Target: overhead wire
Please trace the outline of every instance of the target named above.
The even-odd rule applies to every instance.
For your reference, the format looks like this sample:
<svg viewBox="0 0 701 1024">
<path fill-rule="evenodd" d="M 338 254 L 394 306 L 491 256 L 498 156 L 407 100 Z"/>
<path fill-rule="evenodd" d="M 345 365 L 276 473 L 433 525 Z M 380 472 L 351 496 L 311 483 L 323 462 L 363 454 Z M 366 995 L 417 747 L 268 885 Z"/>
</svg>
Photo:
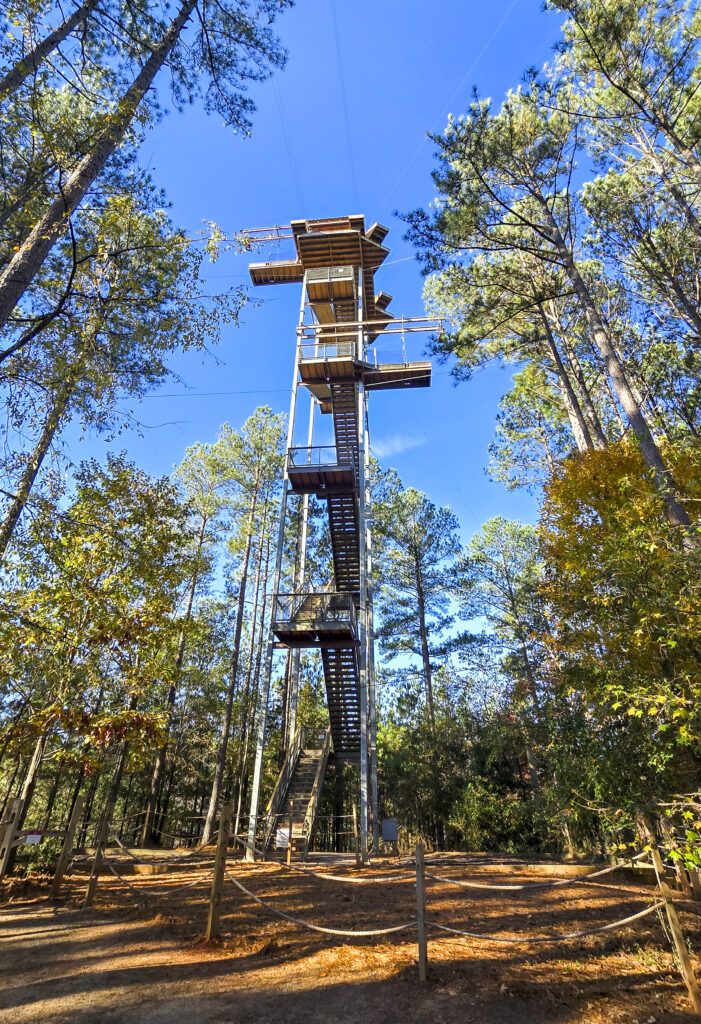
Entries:
<svg viewBox="0 0 701 1024">
<path fill-rule="evenodd" d="M 519 0 L 513 0 L 492 33 L 470 65 L 465 75 L 450 97 L 435 121 L 428 134 L 424 135 L 421 142 L 407 162 L 398 176 L 393 183 L 380 205 L 380 211 L 382 212 L 394 191 L 421 152 L 428 141 L 429 135 L 434 134 L 438 128 L 453 101 L 462 89 L 478 64 L 496 37 L 517 4 Z"/>
<path fill-rule="evenodd" d="M 347 93 L 343 69 L 342 54 L 335 0 L 331 0 L 330 7 L 334 35 L 343 112 L 351 178 L 358 210 L 361 206 L 357 179 L 347 98 Z"/>
<path fill-rule="evenodd" d="M 281 123 L 283 137 L 289 160 L 293 180 L 298 199 L 303 215 L 306 216 L 306 204 L 302 188 L 301 179 L 295 157 L 283 102 L 276 76 L 272 78 L 273 91 L 275 98 Z"/>
</svg>

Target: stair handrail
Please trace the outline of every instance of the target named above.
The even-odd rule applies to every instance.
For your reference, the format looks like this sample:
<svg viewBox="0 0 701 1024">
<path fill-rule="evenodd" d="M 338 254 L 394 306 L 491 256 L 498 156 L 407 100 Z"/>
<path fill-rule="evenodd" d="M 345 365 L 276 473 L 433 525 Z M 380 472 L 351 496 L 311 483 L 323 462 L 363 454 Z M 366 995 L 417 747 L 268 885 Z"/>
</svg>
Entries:
<svg viewBox="0 0 701 1024">
<path fill-rule="evenodd" d="M 287 752 L 272 794 L 266 809 L 266 821 L 264 831 L 264 839 L 263 850 L 267 848 L 275 828 L 278 815 L 283 804 L 301 751 L 306 743 L 308 730 L 304 724 L 299 723 Z"/>
<path fill-rule="evenodd" d="M 306 861 L 311 841 L 312 831 L 322 787 L 332 742 L 331 726 L 330 723 L 326 731 L 311 793 L 304 821 L 304 858 Z"/>
</svg>

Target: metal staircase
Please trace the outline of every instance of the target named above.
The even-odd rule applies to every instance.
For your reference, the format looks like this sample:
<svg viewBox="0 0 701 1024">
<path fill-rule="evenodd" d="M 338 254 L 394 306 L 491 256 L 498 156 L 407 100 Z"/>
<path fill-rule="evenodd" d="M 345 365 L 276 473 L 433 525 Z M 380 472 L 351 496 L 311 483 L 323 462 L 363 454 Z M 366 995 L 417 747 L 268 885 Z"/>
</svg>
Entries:
<svg viewBox="0 0 701 1024">
<path fill-rule="evenodd" d="M 307 854 L 330 751 L 331 735 L 330 729 L 314 737 L 303 726 L 298 729 L 288 752 L 267 809 L 267 818 L 264 836 L 264 849 L 268 849 L 274 840 L 278 829 L 288 829 L 292 825 L 291 841 L 295 850 L 301 845 Z M 319 744 L 309 745 L 312 738 Z"/>
</svg>

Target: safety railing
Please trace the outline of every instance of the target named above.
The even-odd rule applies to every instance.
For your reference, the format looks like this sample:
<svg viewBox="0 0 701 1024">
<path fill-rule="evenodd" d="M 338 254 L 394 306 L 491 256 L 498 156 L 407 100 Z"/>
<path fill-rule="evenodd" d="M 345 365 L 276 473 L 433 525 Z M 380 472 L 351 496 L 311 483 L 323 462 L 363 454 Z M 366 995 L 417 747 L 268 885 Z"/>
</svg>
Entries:
<svg viewBox="0 0 701 1024">
<path fill-rule="evenodd" d="M 293 447 L 288 450 L 288 467 L 300 469 L 307 467 L 347 467 L 354 468 L 351 461 L 339 461 L 335 444 L 311 447 L 303 446 Z"/>
<path fill-rule="evenodd" d="M 311 361 L 335 359 L 357 359 L 358 345 L 357 336 L 351 331 L 345 334 L 326 339 L 318 337 L 311 341 L 305 341 L 300 346 L 300 361 Z"/>
<path fill-rule="evenodd" d="M 305 816 L 304 827 L 305 843 L 304 852 L 305 860 L 308 853 L 318 804 L 320 797 L 331 747 L 331 727 L 330 724 L 326 731 L 311 793 Z"/>
<path fill-rule="evenodd" d="M 332 624 L 337 625 L 346 624 L 355 636 L 357 629 L 355 609 L 351 594 L 323 590 L 303 592 L 283 593 L 275 595 L 274 612 L 274 620 L 276 628 L 286 625 L 312 629 Z"/>
<path fill-rule="evenodd" d="M 263 848 L 267 849 L 273 834 L 278 817 L 292 779 L 299 756 L 307 741 L 307 727 L 301 723 L 297 728 L 287 753 L 266 811 L 266 820 L 264 828 L 264 839 Z"/>
</svg>

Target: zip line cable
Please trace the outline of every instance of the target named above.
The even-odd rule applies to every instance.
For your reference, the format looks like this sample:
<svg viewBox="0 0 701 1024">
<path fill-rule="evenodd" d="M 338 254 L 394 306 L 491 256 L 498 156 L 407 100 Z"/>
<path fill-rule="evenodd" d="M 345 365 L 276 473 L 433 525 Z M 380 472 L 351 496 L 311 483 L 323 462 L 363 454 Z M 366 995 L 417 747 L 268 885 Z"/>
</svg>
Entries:
<svg viewBox="0 0 701 1024">
<path fill-rule="evenodd" d="M 275 98 L 281 123 L 283 137 L 288 156 L 296 192 L 302 211 L 306 211 L 306 205 L 299 172 L 295 157 L 281 93 L 278 84 L 277 78 L 273 76 L 272 81 L 273 91 Z"/>
<path fill-rule="evenodd" d="M 452 94 L 431 128 L 429 134 L 434 134 L 437 130 L 455 98 L 473 73 L 477 65 L 493 42 L 518 2 L 518 0 L 513 0 L 487 41 L 469 67 L 462 80 Z M 425 134 L 421 142 L 400 173 L 390 188 L 380 205 L 379 212 L 382 213 L 386 204 L 409 169 L 421 152 L 428 141 L 428 135 Z"/>
<path fill-rule="evenodd" d="M 340 37 L 335 0 L 331 0 L 330 5 L 337 60 L 338 73 L 341 91 L 342 105 L 351 176 L 357 209 L 361 208 L 354 156 L 346 89 L 343 67 Z"/>
</svg>

